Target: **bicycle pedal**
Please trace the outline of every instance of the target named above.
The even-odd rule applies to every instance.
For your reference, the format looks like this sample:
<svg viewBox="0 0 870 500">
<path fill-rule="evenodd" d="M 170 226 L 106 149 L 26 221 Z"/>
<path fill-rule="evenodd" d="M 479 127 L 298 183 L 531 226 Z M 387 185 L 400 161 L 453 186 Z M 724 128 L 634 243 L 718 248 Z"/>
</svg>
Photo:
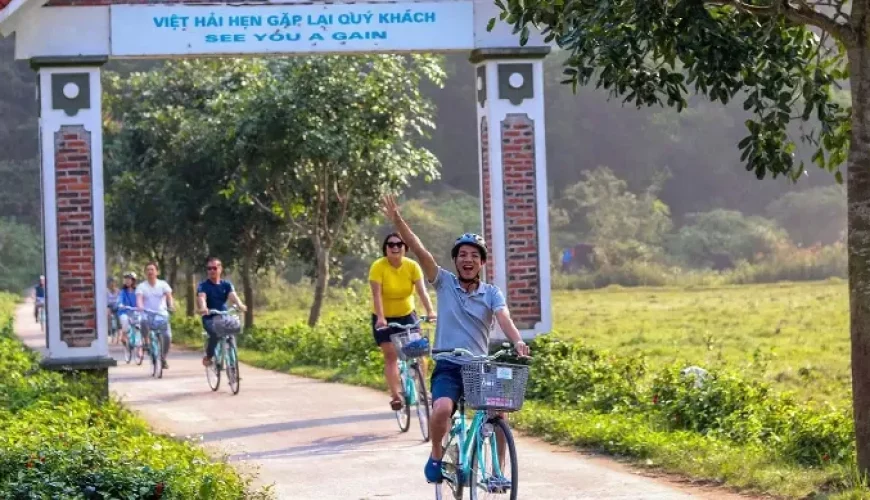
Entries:
<svg viewBox="0 0 870 500">
<path fill-rule="evenodd" d="M 510 491 L 511 487 L 511 481 L 505 478 L 491 478 L 486 481 L 486 487 L 488 492 L 495 494 L 504 494 Z"/>
</svg>

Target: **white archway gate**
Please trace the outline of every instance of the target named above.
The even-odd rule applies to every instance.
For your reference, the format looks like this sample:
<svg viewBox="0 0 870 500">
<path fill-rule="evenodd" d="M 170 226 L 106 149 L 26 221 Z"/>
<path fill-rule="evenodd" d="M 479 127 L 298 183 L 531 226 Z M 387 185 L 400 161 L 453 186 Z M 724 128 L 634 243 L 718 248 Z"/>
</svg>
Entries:
<svg viewBox="0 0 870 500">
<path fill-rule="evenodd" d="M 106 282 L 103 185 L 100 65 L 112 58 L 147 58 L 334 53 L 468 52 L 476 70 L 476 92 L 483 229 L 492 253 L 485 278 L 504 289 L 510 309 L 525 338 L 551 330 L 550 271 L 543 88 L 543 60 L 550 50 L 535 33 L 526 47 L 518 47 L 518 38 L 507 25 L 497 24 L 491 32 L 485 27 L 499 12 L 491 0 L 444 0 L 424 2 L 316 3 L 295 2 L 208 4 L 203 2 L 149 3 L 128 0 L 0 0 L 0 35 L 16 34 L 16 59 L 28 59 L 38 74 L 42 187 L 48 310 L 48 355 L 43 364 L 67 369 L 106 368 L 113 363 L 108 353 L 105 286 Z"/>
</svg>

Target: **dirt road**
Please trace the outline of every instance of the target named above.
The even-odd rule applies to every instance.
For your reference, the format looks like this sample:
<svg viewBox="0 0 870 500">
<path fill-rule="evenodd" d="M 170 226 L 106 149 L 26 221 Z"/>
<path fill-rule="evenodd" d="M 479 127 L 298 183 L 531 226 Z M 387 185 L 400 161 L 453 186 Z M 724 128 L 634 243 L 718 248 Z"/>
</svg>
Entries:
<svg viewBox="0 0 870 500">
<path fill-rule="evenodd" d="M 125 364 L 119 347 L 111 349 L 120 365 L 110 371 L 110 389 L 133 410 L 141 414 L 155 429 L 178 436 L 201 436 L 203 445 L 216 452 L 223 453 L 246 470 L 258 469 L 260 483 L 271 484 L 280 499 L 433 499 L 434 487 L 426 484 L 421 471 L 428 454 L 428 445 L 422 443 L 415 416 L 410 432 L 400 435 L 386 395 L 373 390 L 312 380 L 241 365 L 241 393 L 234 397 L 223 385 L 217 393 L 208 388 L 199 353 L 172 350 L 169 359 L 170 367 L 160 380 L 151 378 L 147 360 L 140 366 Z M 739 498 L 721 490 L 693 488 L 680 484 L 638 475 L 613 461 L 585 456 L 569 449 L 550 446 L 535 439 L 519 438 L 518 445 L 521 476 L 520 499 L 718 499 Z M 44 339 L 33 319 L 29 304 L 18 309 L 16 333 L 35 350 L 44 347 Z"/>
</svg>

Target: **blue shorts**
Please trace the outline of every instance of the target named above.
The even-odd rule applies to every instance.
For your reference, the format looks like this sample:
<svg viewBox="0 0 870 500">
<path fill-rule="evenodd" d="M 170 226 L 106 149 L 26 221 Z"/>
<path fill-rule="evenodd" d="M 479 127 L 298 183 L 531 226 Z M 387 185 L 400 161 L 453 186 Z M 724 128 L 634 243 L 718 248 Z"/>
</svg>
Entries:
<svg viewBox="0 0 870 500">
<path fill-rule="evenodd" d="M 431 386 L 432 402 L 436 401 L 440 398 L 448 398 L 452 400 L 454 404 L 454 411 L 459 400 L 463 394 L 463 385 L 461 373 L 461 365 L 445 361 L 437 361 L 431 377 Z"/>
</svg>

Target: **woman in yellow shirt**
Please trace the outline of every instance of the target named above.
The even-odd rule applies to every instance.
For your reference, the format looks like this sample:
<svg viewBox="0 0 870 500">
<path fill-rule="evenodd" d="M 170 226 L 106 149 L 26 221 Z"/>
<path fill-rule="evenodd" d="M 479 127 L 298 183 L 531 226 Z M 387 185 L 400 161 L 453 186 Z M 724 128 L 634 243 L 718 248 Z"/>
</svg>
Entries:
<svg viewBox="0 0 870 500">
<path fill-rule="evenodd" d="M 404 402 L 400 396 L 400 383 L 396 350 L 390 338 L 392 334 L 401 332 L 387 327 L 388 323 L 413 324 L 417 319 L 413 294 L 415 289 L 426 310 L 429 321 L 435 321 L 435 316 L 423 278 L 422 270 L 417 262 L 405 257 L 407 248 L 400 236 L 392 232 L 384 240 L 382 247 L 383 257 L 377 260 L 371 265 L 369 278 L 373 299 L 372 327 L 375 340 L 383 353 L 385 365 L 385 379 L 392 395 L 391 408 L 395 411 L 401 410 Z"/>
</svg>

